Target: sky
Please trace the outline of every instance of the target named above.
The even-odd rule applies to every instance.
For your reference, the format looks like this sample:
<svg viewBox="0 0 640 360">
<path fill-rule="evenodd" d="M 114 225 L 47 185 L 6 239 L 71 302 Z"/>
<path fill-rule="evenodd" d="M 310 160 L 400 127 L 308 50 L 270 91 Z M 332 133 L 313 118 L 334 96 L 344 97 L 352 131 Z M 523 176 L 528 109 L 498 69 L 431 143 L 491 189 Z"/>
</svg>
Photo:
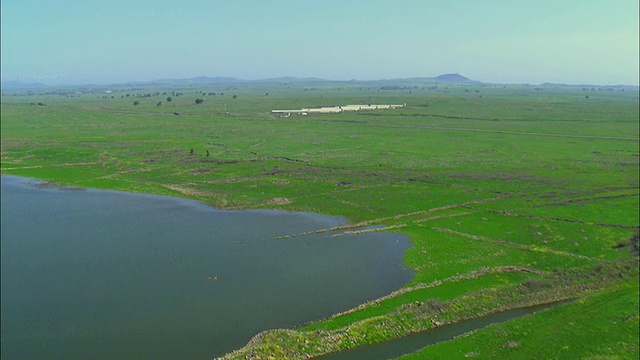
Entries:
<svg viewBox="0 0 640 360">
<path fill-rule="evenodd" d="M 431 77 L 446 73 L 459 73 L 472 79 L 491 83 L 538 84 L 545 82 L 606 85 L 617 84 L 639 85 L 639 0 L 222 0 L 136 0 L 1 0 L 1 74 L 3 80 L 63 77 L 70 81 L 95 84 L 204 76 L 225 76 L 251 80 L 288 76 L 344 80 L 370 80 L 415 77 Z"/>
</svg>

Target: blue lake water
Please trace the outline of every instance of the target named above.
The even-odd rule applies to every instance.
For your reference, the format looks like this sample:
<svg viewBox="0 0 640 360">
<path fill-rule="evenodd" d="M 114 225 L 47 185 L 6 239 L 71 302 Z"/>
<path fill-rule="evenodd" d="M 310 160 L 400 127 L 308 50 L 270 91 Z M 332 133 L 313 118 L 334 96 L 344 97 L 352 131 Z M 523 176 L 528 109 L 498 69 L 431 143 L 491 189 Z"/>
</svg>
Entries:
<svg viewBox="0 0 640 360">
<path fill-rule="evenodd" d="M 402 256 L 410 244 L 404 236 L 388 233 L 336 236 L 326 233 L 280 240 L 275 237 L 326 228 L 346 223 L 343 219 L 312 214 L 269 211 L 221 211 L 194 201 L 154 196 L 95 190 L 70 190 L 37 187 L 38 181 L 2 175 L 1 221 L 1 355 L 4 359 L 210 359 L 242 346 L 254 335 L 266 329 L 292 327 L 342 311 L 395 290 L 410 280 L 413 273 L 402 265 Z"/>
</svg>

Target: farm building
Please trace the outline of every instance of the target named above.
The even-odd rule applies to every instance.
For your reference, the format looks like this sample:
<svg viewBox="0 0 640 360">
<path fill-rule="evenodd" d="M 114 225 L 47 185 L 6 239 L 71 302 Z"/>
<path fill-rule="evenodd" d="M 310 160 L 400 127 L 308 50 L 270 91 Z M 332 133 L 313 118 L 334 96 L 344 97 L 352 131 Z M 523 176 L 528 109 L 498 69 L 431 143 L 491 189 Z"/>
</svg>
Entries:
<svg viewBox="0 0 640 360">
<path fill-rule="evenodd" d="M 406 103 L 401 105 L 374 105 L 370 104 L 366 105 L 349 105 L 328 107 L 310 108 L 295 110 L 272 110 L 271 113 L 276 114 L 287 117 L 291 115 L 305 115 L 313 113 L 318 114 L 339 113 L 347 111 L 377 110 L 386 109 L 391 109 L 402 108 L 406 107 Z"/>
</svg>

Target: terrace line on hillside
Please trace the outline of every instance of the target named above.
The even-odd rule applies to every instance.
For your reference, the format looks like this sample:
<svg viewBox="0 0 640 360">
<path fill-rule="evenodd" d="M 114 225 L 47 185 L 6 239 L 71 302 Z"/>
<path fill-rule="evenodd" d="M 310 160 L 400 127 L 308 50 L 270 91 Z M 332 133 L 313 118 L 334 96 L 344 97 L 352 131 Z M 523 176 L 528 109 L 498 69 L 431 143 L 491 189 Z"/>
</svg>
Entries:
<svg viewBox="0 0 640 360">
<path fill-rule="evenodd" d="M 287 117 L 292 114 L 299 115 L 307 115 L 311 113 L 339 113 L 347 111 L 377 110 L 384 109 L 391 109 L 402 108 L 406 107 L 406 103 L 401 105 L 394 104 L 388 105 L 349 105 L 328 107 L 312 108 L 308 108 L 296 110 L 272 110 L 271 113 L 274 114 L 278 114 L 282 116 Z"/>
</svg>

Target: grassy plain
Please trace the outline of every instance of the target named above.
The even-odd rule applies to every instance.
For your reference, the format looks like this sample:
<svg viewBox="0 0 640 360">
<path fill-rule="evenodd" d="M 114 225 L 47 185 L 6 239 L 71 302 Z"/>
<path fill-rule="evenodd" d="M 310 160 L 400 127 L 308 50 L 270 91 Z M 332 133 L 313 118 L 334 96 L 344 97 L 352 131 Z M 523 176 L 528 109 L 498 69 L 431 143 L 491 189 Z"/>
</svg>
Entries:
<svg viewBox="0 0 640 360">
<path fill-rule="evenodd" d="M 504 309 L 564 299 L 579 299 L 573 303 L 425 349 L 412 358 L 463 356 L 490 358 L 537 357 L 548 358 L 638 358 L 638 267 L 629 240 L 639 229 L 638 91 L 496 85 L 416 84 L 396 90 L 382 90 L 374 83 L 259 83 L 214 86 L 87 88 L 42 92 L 4 91 L 2 99 L 2 173 L 38 178 L 65 185 L 150 193 L 191 198 L 228 209 L 263 208 L 314 212 L 348 217 L 352 224 L 342 231 L 369 231 L 375 225 L 408 235 L 413 245 L 405 255 L 405 264 L 416 271 L 414 279 L 396 294 L 297 330 L 274 332 L 255 338 L 249 346 L 228 357 L 301 357 L 357 346 Z M 406 103 L 407 108 L 351 113 L 282 117 L 268 114 L 273 109 L 359 104 L 391 104 Z M 549 337 L 558 327 L 567 333 L 562 341 L 552 341 Z M 518 347 L 502 346 L 512 340 Z"/>
</svg>

